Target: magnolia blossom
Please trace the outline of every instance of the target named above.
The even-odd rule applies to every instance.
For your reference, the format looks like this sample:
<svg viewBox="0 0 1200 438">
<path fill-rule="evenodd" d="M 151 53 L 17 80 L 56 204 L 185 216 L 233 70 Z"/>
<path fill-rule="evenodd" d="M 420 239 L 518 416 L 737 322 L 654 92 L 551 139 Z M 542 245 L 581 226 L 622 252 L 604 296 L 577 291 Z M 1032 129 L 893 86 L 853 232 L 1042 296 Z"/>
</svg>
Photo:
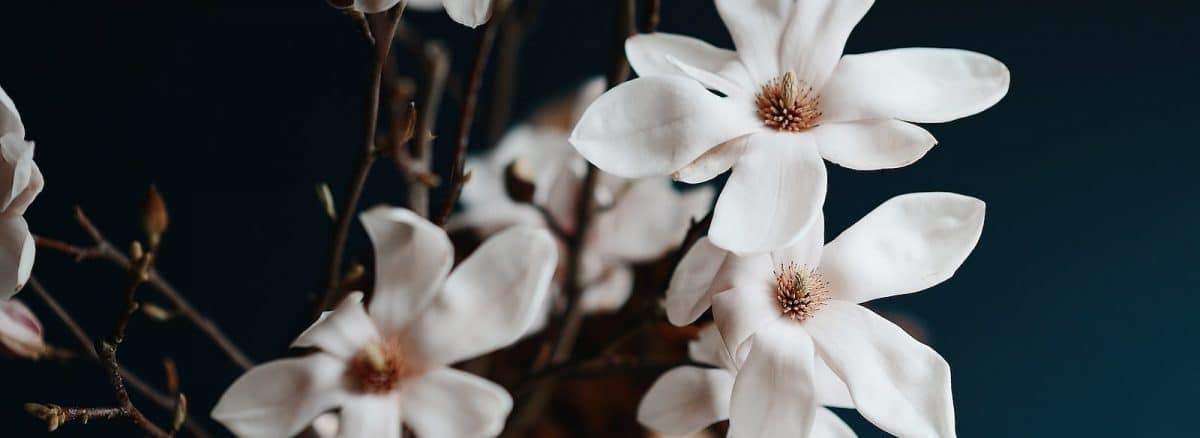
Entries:
<svg viewBox="0 0 1200 438">
<path fill-rule="evenodd" d="M 22 303 L 16 299 L 0 300 L 0 352 L 27 358 L 36 358 L 45 351 L 42 325 L 36 316 Z"/>
<path fill-rule="evenodd" d="M 402 1 L 406 1 L 406 8 L 427 11 L 432 11 L 444 8 L 449 16 L 458 23 L 474 28 L 488 21 L 492 13 L 493 0 L 354 0 L 353 7 L 357 11 L 365 13 L 376 13 L 385 11 L 397 5 Z"/>
<path fill-rule="evenodd" d="M 18 112 L 11 98 L 0 87 L 0 301 L 8 299 L 18 291 L 28 279 L 34 262 L 35 248 L 34 240 L 22 215 L 43 187 L 44 183 L 42 174 L 33 160 L 34 144 L 25 140 L 25 130 Z"/>
<path fill-rule="evenodd" d="M 558 254 L 552 238 L 547 231 L 522 227 L 511 229 L 491 237 L 451 272 L 454 255 L 448 236 L 438 227 L 405 209 L 377 207 L 360 216 L 375 247 L 376 265 L 375 291 L 365 309 L 361 293 L 353 293 L 294 340 L 293 347 L 314 347 L 321 351 L 301 358 L 283 359 L 255 367 L 231 385 L 211 414 L 239 436 L 272 437 L 295 435 L 322 413 L 340 407 L 339 431 L 343 438 L 372 438 L 401 437 L 402 423 L 422 437 L 493 436 L 500 432 L 513 403 L 505 389 L 482 378 L 447 366 L 510 344 L 529 329 L 547 292 Z"/>
<path fill-rule="evenodd" d="M 690 220 L 702 217 L 712 203 L 713 191 L 707 186 L 681 193 L 674 189 L 670 180 L 665 177 L 630 180 L 599 172 L 595 201 L 599 206 L 582 244 L 580 282 L 585 285 L 580 304 L 585 312 L 613 311 L 625 303 L 633 289 L 633 271 L 630 264 L 652 260 L 677 245 L 683 238 Z M 472 182 L 465 186 L 461 197 L 464 209 L 448 222 L 449 229 L 472 228 L 486 235 L 514 225 L 545 226 L 545 219 L 537 208 L 544 208 L 553 220 L 568 233 L 577 232 L 575 212 L 577 199 L 586 169 L 586 162 L 567 142 L 568 130 L 552 125 L 526 124 L 517 127 L 503 137 L 495 149 L 483 156 L 468 159 L 465 167 L 472 172 Z M 506 171 L 513 164 L 535 186 L 531 204 L 512 200 L 505 189 Z M 572 118 L 604 91 L 604 80 L 596 79 L 586 83 L 577 94 Z"/>
<path fill-rule="evenodd" d="M 789 391 L 775 391 L 780 382 L 756 374 L 759 370 L 747 371 L 744 375 L 739 373 L 715 326 L 711 325 L 700 330 L 699 338 L 688 345 L 689 356 L 694 361 L 716 367 L 679 366 L 666 372 L 650 388 L 638 407 L 638 420 L 644 425 L 660 433 L 672 435 L 691 435 L 716 422 L 730 418 L 731 412 L 742 416 L 775 402 L 777 396 L 787 397 L 793 394 Z M 816 438 L 855 437 L 854 433 L 838 416 L 828 409 L 818 408 L 811 420 L 811 428 L 808 432 L 771 427 L 772 418 L 752 435 L 730 435 L 762 438 L 802 436 Z M 825 367 L 820 367 L 815 378 L 815 399 L 824 404 L 840 407 L 851 407 L 845 386 Z M 732 399 L 735 389 L 740 387 L 741 399 Z M 731 403 L 751 404 L 743 407 L 731 408 Z M 802 410 L 793 415 L 807 415 Z M 753 393 L 754 398 L 746 398 Z"/>
<path fill-rule="evenodd" d="M 979 112 L 998 102 L 1007 92 L 1010 74 L 1003 64 L 983 54 L 954 49 L 910 48 L 841 56 L 848 34 L 872 4 L 870 0 L 716 0 L 716 6 L 738 50 L 724 50 L 689 37 L 661 33 L 633 36 L 626 43 L 626 54 L 639 77 L 607 92 L 586 111 L 569 140 L 582 155 L 601 169 L 626 178 L 670 174 L 680 181 L 697 184 L 733 169 L 716 205 L 710 236 L 715 245 L 736 252 L 761 252 L 792 245 L 815 223 L 826 194 L 826 171 L 822 158 L 852 169 L 869 170 L 900 167 L 916 161 L 937 143 L 931 134 L 913 123 L 943 123 Z"/>
<path fill-rule="evenodd" d="M 899 196 L 885 202 L 824 247 L 822 232 L 812 232 L 794 246 L 772 252 L 742 256 L 716 248 L 708 239 L 701 239 L 685 256 L 673 274 L 666 301 L 669 321 L 680 326 L 691 323 L 711 305 L 716 325 L 739 370 L 731 404 L 731 431 L 734 436 L 760 436 L 763 427 L 800 436 L 816 422 L 817 402 L 814 398 L 814 372 L 826 364 L 846 385 L 855 407 L 875 425 L 896 436 L 955 436 L 949 364 L 933 350 L 909 336 L 901 328 L 859 304 L 865 301 L 923 290 L 950 278 L 976 245 L 983 226 L 985 206 L 979 199 L 948 193 L 917 193 Z M 762 391 L 774 391 L 768 403 Z"/>
</svg>

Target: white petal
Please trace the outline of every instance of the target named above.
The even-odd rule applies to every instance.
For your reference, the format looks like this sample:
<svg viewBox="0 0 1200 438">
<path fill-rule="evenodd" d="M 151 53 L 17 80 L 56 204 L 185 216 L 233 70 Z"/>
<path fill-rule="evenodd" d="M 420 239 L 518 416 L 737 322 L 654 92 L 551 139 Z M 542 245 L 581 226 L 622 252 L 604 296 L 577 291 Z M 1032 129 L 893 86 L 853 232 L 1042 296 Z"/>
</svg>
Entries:
<svg viewBox="0 0 1200 438">
<path fill-rule="evenodd" d="M 749 355 L 737 376 L 733 389 L 730 411 L 730 436 L 742 437 L 782 438 L 787 437 L 808 436 L 813 426 L 818 408 L 812 381 L 815 354 L 812 341 L 800 326 L 790 321 L 778 321 L 755 335 Z"/>
<path fill-rule="evenodd" d="M 780 40 L 784 32 L 785 21 L 794 6 L 795 0 L 716 0 L 716 7 L 737 48 L 737 54 L 755 83 L 763 83 L 781 73 L 779 61 L 780 50 Z"/>
<path fill-rule="evenodd" d="M 365 343 L 378 339 L 379 334 L 373 322 L 366 312 L 361 302 L 363 296 L 361 292 L 352 292 L 334 310 L 323 313 L 320 319 L 306 330 L 293 342 L 292 347 L 315 347 L 343 359 L 351 359 Z"/>
<path fill-rule="evenodd" d="M 924 290 L 950 278 L 976 245 L 982 231 L 985 209 L 983 201 L 968 196 L 941 192 L 903 194 L 886 201 L 827 245 L 822 256 L 821 271 L 830 283 L 833 297 L 850 302 L 863 302 L 879 298 Z"/>
<path fill-rule="evenodd" d="M 780 42 L 780 72 L 790 69 L 797 73 L 799 78 L 815 89 L 820 90 L 841 58 L 847 38 L 853 29 L 872 6 L 874 0 L 803 0 L 794 2 Z"/>
<path fill-rule="evenodd" d="M 425 11 L 434 11 L 443 9 L 443 0 L 407 0 L 406 11 L 410 10 Z"/>
<path fill-rule="evenodd" d="M 938 142 L 929 132 L 919 126 L 897 120 L 888 119 L 853 122 L 823 124 L 813 129 L 822 156 L 826 159 L 848 168 L 858 170 L 872 170 L 896 168 L 906 166 L 916 161 L 926 154 Z"/>
<path fill-rule="evenodd" d="M 1010 80 L 1009 71 L 1004 64 L 986 55 L 958 49 L 906 48 L 844 56 L 821 94 L 823 121 L 846 121 L 887 118 L 893 118 L 920 123 L 946 122 L 980 112 L 997 103 L 1007 92 Z"/>
<path fill-rule="evenodd" d="M 752 107 L 714 95 L 693 79 L 657 76 L 640 78 L 621 84 L 603 95 L 586 111 L 572 133 L 570 141 L 581 154 L 600 169 L 618 176 L 632 178 L 670 174 L 686 165 L 710 149 L 726 141 L 761 128 Z"/>
<path fill-rule="evenodd" d="M 716 72 L 705 70 L 691 65 L 671 55 L 667 55 L 668 62 L 673 65 L 686 76 L 699 82 L 709 89 L 718 91 L 732 99 L 739 98 L 749 99 L 754 93 L 741 84 L 727 78 Z"/>
<path fill-rule="evenodd" d="M 596 76 L 584 82 L 580 87 L 574 99 L 571 120 L 572 126 L 577 123 L 587 108 L 607 90 L 607 82 L 605 77 L 600 76 Z M 562 133 L 562 140 L 560 145 L 565 147 L 567 143 L 565 133 Z"/>
<path fill-rule="evenodd" d="M 835 413 L 828 409 L 818 409 L 810 436 L 814 438 L 854 438 L 857 436 L 850 427 L 839 417 Z"/>
<path fill-rule="evenodd" d="M 747 135 L 727 141 L 706 152 L 690 163 L 672 174 L 672 179 L 691 184 L 697 184 L 705 182 L 727 171 L 741 158 L 750 137 Z"/>
<path fill-rule="evenodd" d="M 726 276 L 718 275 L 731 256 L 728 252 L 713 245 L 706 236 L 696 241 L 680 261 L 673 273 L 666 294 L 665 307 L 668 319 L 673 325 L 682 326 L 691 324 L 711 306 L 712 295 L 728 290 L 732 286 Z"/>
<path fill-rule="evenodd" d="M 351 397 L 342 387 L 344 361 L 333 356 L 320 353 L 301 358 L 278 360 L 257 366 L 241 376 L 225 391 L 210 415 L 240 437 L 270 437 L 293 436 L 307 426 L 318 414 L 338 406 Z"/>
<path fill-rule="evenodd" d="M 357 11 L 365 13 L 376 13 L 385 11 L 395 6 L 401 0 L 354 0 L 353 8 Z"/>
<path fill-rule="evenodd" d="M 776 250 L 771 252 L 772 266 L 777 267 L 794 264 L 799 267 L 812 269 L 819 266 L 825 241 L 824 236 L 824 214 L 818 211 L 813 226 L 798 239 L 796 243 L 788 247 Z"/>
<path fill-rule="evenodd" d="M 682 366 L 671 369 L 658 378 L 648 390 L 638 407 L 637 416 L 639 423 L 660 433 L 671 435 L 687 435 L 697 432 L 714 423 L 728 418 L 730 399 L 734 382 L 730 372 L 722 369 L 707 369 L 689 366 Z"/>
<path fill-rule="evenodd" d="M 394 392 L 382 395 L 361 395 L 350 398 L 343 405 L 341 409 L 339 438 L 400 438 L 402 431 L 401 421 L 402 407 L 398 396 Z"/>
<path fill-rule="evenodd" d="M 474 437 L 495 436 L 502 431 L 506 418 L 512 407 L 512 397 L 501 387 L 483 378 L 450 368 L 440 368 L 431 371 L 404 387 L 401 392 L 406 424 L 411 427 L 418 437 Z"/>
<path fill-rule="evenodd" d="M 822 358 L 817 356 L 814 374 L 814 383 L 818 401 L 821 405 L 826 406 L 842 408 L 854 408 L 853 400 L 846 385 L 837 374 L 832 371 Z"/>
<path fill-rule="evenodd" d="M 724 292 L 715 294 L 712 299 L 714 320 L 718 327 L 728 349 L 738 365 L 744 360 L 748 351 L 744 342 L 760 329 L 781 318 L 782 314 L 775 296 L 773 270 L 774 266 L 770 256 L 765 254 L 748 257 L 740 257 L 735 264 L 730 275 L 734 288 Z"/>
<path fill-rule="evenodd" d="M 824 202 L 827 182 L 825 168 L 812 135 L 806 134 L 772 132 L 754 134 L 749 138 L 746 152 L 734 167 L 731 175 L 717 202 L 709 235 L 716 246 L 738 253 L 768 251 L 792 245 L 813 226 Z"/>
<path fill-rule="evenodd" d="M 33 159 L 34 151 L 34 144 L 19 138 L 17 133 L 10 133 L 0 136 L 0 200 L 0 216 L 9 217 L 23 215 L 27 208 L 41 191 L 44 185 L 43 175 Z"/>
<path fill-rule="evenodd" d="M 698 338 L 688 343 L 688 356 L 695 361 L 720 367 L 728 371 L 735 371 L 737 368 L 734 363 L 715 324 L 709 324 L 700 329 L 698 334 Z"/>
<path fill-rule="evenodd" d="M 18 139 L 25 139 L 25 130 L 15 104 L 9 95 L 0 86 L 0 136 L 7 134 L 15 134 Z"/>
<path fill-rule="evenodd" d="M 816 345 L 818 353 L 847 384 L 859 412 L 871 422 L 890 434 L 898 436 L 930 436 L 955 437 L 954 416 L 949 367 L 945 360 L 930 348 L 913 339 L 897 326 L 860 305 L 832 300 L 804 324 Z"/>
<path fill-rule="evenodd" d="M 21 289 L 29 278 L 35 257 L 36 247 L 33 237 L 30 233 L 26 222 L 21 216 L 0 218 L 0 300 L 8 299 Z"/>
<path fill-rule="evenodd" d="M 682 74 L 674 65 L 668 61 L 667 56 L 673 56 L 684 63 L 709 72 L 720 72 L 727 64 L 739 62 L 735 51 L 716 47 L 696 38 L 668 33 L 636 34 L 625 41 L 625 52 L 631 66 L 640 77 L 657 76 L 670 76 Z"/>
<path fill-rule="evenodd" d="M 557 263 L 557 247 L 554 239 L 546 230 L 518 227 L 501 232 L 486 241 L 459 265 L 446 281 L 444 288 L 413 323 L 406 339 L 428 365 L 450 364 L 498 349 L 515 341 L 532 325 L 544 300 Z"/>
<path fill-rule="evenodd" d="M 39 320 L 33 312 L 18 299 L 0 300 L 0 353 L 8 353 L 18 357 L 31 358 L 36 358 L 46 350 L 43 336 L 43 328 Z"/>
<path fill-rule="evenodd" d="M 632 270 L 629 266 L 619 263 L 606 263 L 591 269 L 596 269 L 596 278 L 589 278 L 579 303 L 585 314 L 607 313 L 619 310 L 628 301 L 633 289 L 634 275 Z"/>
<path fill-rule="evenodd" d="M 379 206 L 362 213 L 360 219 L 374 247 L 375 259 L 375 290 L 371 298 L 369 308 L 371 316 L 386 336 L 403 329 L 430 301 L 437 292 L 446 278 L 454 259 L 453 248 L 446 233 L 442 229 L 407 209 Z"/>
<path fill-rule="evenodd" d="M 707 193 L 703 190 L 696 191 L 697 195 L 687 198 L 673 188 L 669 179 L 661 177 L 638 180 L 620 196 L 613 207 L 597 215 L 593 227 L 589 229 L 589 242 L 596 252 L 607 256 L 635 262 L 648 261 L 660 256 L 679 244 L 686 233 L 689 221 L 697 217 L 698 206 L 703 205 L 703 210 L 698 213 L 702 217 L 711 201 L 711 192 Z"/>
<path fill-rule="evenodd" d="M 537 210 L 526 204 L 519 204 L 509 201 L 505 198 L 482 204 L 475 204 L 452 216 L 446 223 L 446 230 L 451 231 L 466 229 L 472 229 L 482 236 L 487 236 L 507 228 L 515 226 L 533 226 L 538 227 L 546 225 L 544 219 Z"/>
<path fill-rule="evenodd" d="M 474 28 L 488 21 L 492 13 L 492 6 L 493 0 L 443 0 L 444 7 L 448 15 L 455 21 L 466 26 Z"/>
</svg>

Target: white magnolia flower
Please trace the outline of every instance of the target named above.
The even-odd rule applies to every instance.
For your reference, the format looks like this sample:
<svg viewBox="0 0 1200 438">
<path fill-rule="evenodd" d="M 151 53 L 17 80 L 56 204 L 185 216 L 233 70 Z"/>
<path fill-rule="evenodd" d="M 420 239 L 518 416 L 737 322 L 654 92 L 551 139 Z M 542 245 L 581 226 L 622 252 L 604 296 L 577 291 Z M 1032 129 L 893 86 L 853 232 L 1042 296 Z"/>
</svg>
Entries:
<svg viewBox="0 0 1200 438">
<path fill-rule="evenodd" d="M 493 0 L 407 0 L 406 9 L 429 11 L 433 11 L 444 8 L 449 16 L 458 23 L 474 28 L 488 21 L 492 13 Z M 355 10 L 365 13 L 376 13 L 385 11 L 399 4 L 403 0 L 354 0 L 353 6 Z"/>
<path fill-rule="evenodd" d="M 527 331 L 547 293 L 557 256 L 553 239 L 545 230 L 514 228 L 491 237 L 452 272 L 453 248 L 444 231 L 406 209 L 377 207 L 360 216 L 376 250 L 376 287 L 367 310 L 361 302 L 362 293 L 353 293 L 298 337 L 292 346 L 320 348 L 320 352 L 305 357 L 279 360 L 255 367 L 231 385 L 211 414 L 239 436 L 272 437 L 295 435 L 322 413 L 340 407 L 340 431 L 342 438 L 400 438 L 402 423 L 422 437 L 492 436 L 500 433 L 513 401 L 502 387 L 479 377 L 447 366 L 511 344 Z"/>
<path fill-rule="evenodd" d="M 743 257 L 719 249 L 703 238 L 685 256 L 673 275 L 666 299 L 668 319 L 677 326 L 691 323 L 711 305 L 716 325 L 739 366 L 739 380 L 751 372 L 786 394 L 773 394 L 774 403 L 762 404 L 762 394 L 734 387 L 731 427 L 734 436 L 756 436 L 760 426 L 768 424 L 781 430 L 804 431 L 813 425 L 813 372 L 823 361 L 847 386 L 855 407 L 874 424 L 895 436 L 955 436 L 949 364 L 933 350 L 910 337 L 902 329 L 859 304 L 865 301 L 923 290 L 950 278 L 975 246 L 983 227 L 985 205 L 978 199 L 950 193 L 918 193 L 899 196 L 885 202 L 822 248 L 823 233 L 814 232 L 790 248 Z"/>
<path fill-rule="evenodd" d="M 712 188 L 704 187 L 682 193 L 674 189 L 670 180 L 665 177 L 630 180 L 599 172 L 596 190 L 597 213 L 588 229 L 582 247 L 580 281 L 585 286 L 580 303 L 586 313 L 617 310 L 626 302 L 633 288 L 633 271 L 631 264 L 652 260 L 680 244 L 690 220 L 702 218 L 711 206 L 713 195 Z M 483 156 L 468 158 L 466 166 L 472 173 L 471 182 L 464 187 L 462 194 L 463 211 L 450 219 L 448 229 L 472 228 L 486 235 L 514 225 L 546 226 L 545 219 L 532 204 L 512 201 L 505 189 L 505 173 L 513 162 L 528 170 L 528 179 L 534 184 L 533 203 L 545 209 L 560 227 L 570 234 L 576 232 L 575 211 L 578 195 L 586 170 L 586 162 L 567 142 L 569 132 L 557 127 L 528 124 L 519 126 L 504 136 L 495 149 Z M 575 98 L 576 115 L 604 91 L 603 78 L 586 82 Z"/>
<path fill-rule="evenodd" d="M 904 166 L 922 157 L 936 142 L 928 132 L 913 123 L 942 123 L 979 112 L 998 102 L 1007 92 L 1010 76 L 1004 64 L 982 54 L 955 49 L 909 48 L 841 56 L 848 34 L 872 4 L 871 0 L 716 0 L 716 5 L 738 51 L 717 48 L 690 37 L 660 33 L 635 36 L 626 41 L 626 54 L 639 77 L 608 92 L 587 109 L 570 140 L 582 155 L 601 169 L 626 178 L 670 174 L 680 181 L 699 184 L 731 169 L 731 175 L 718 200 L 710 233 L 714 245 L 739 253 L 768 251 L 794 244 L 815 221 L 826 195 L 826 171 L 822 158 L 852 169 L 871 170 Z"/>
<path fill-rule="evenodd" d="M 730 419 L 731 412 L 740 415 L 752 414 L 764 406 L 779 405 L 774 412 L 780 415 L 801 416 L 811 414 L 806 409 L 786 411 L 797 406 L 796 401 L 786 398 L 794 394 L 790 391 L 777 391 L 779 381 L 768 375 L 762 375 L 757 368 L 739 374 L 715 327 L 711 325 L 700 330 L 699 338 L 687 347 L 692 360 L 717 367 L 680 366 L 665 372 L 650 388 L 638 407 L 638 420 L 644 425 L 660 433 L 671 435 L 691 435 L 719 421 Z M 857 436 L 838 416 L 828 409 L 819 408 L 812 412 L 811 427 L 806 433 L 800 430 L 771 427 L 776 423 L 788 425 L 789 421 L 757 416 L 751 420 L 766 420 L 750 434 L 729 434 L 734 437 L 787 438 L 799 436 L 817 438 L 852 437 Z M 851 407 L 846 388 L 827 367 L 818 367 L 815 379 L 817 392 L 809 397 L 823 404 L 840 407 Z M 731 404 L 747 405 L 731 408 Z M 735 390 L 739 397 L 734 399 Z"/>
<path fill-rule="evenodd" d="M 36 358 L 45 351 L 42 326 L 35 314 L 18 299 L 0 300 L 0 353 L 5 353 L 20 357 L 31 358 Z"/>
<path fill-rule="evenodd" d="M 25 139 L 25 130 L 18 112 L 11 98 L 0 87 L 0 300 L 8 299 L 20 289 L 28 279 L 34 262 L 35 244 L 26 222 L 22 216 L 44 185 L 43 176 L 33 160 L 34 144 Z"/>
</svg>

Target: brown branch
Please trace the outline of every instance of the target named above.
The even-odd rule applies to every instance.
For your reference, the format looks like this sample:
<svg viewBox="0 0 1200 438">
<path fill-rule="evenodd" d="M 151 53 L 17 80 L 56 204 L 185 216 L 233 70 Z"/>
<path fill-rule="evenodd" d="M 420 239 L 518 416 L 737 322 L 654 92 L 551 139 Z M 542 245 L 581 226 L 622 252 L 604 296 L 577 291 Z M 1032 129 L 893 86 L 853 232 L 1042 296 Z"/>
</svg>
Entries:
<svg viewBox="0 0 1200 438">
<path fill-rule="evenodd" d="M 448 49 L 440 41 L 431 41 L 426 43 L 422 52 L 425 83 L 421 90 L 419 98 L 421 106 L 417 113 L 415 140 L 411 154 L 415 167 L 432 175 L 432 145 L 434 137 L 432 132 L 435 126 L 449 71 L 450 61 Z M 417 178 L 409 177 L 409 208 L 423 217 L 429 217 L 429 193 L 430 185 L 421 183 Z"/>
<path fill-rule="evenodd" d="M 231 361 L 244 370 L 251 368 L 255 364 L 223 332 L 215 323 L 195 309 L 192 304 L 155 269 L 150 269 L 148 283 L 172 304 L 175 314 L 182 316 L 191 322 L 220 348 Z M 93 241 L 93 247 L 81 247 L 41 236 L 35 237 L 37 246 L 57 251 L 75 257 L 76 261 L 95 259 L 106 260 L 126 270 L 131 269 L 130 259 L 125 253 L 115 247 L 91 221 L 80 207 L 76 207 L 75 214 L 77 222 Z"/>
<path fill-rule="evenodd" d="M 661 0 L 646 0 L 645 16 L 643 17 L 642 28 L 642 33 L 651 33 L 656 32 L 660 20 Z"/>
<path fill-rule="evenodd" d="M 97 347 L 101 357 L 100 361 L 106 371 L 119 407 L 131 421 L 149 435 L 155 437 L 166 437 L 171 436 L 152 422 L 141 413 L 133 403 L 125 387 L 116 357 L 117 348 L 115 344 L 102 340 L 97 342 Z"/>
<path fill-rule="evenodd" d="M 492 96 L 487 120 L 487 130 L 486 145 L 495 145 L 504 133 L 511 115 L 513 98 L 516 94 L 516 82 L 519 53 L 526 34 L 536 24 L 545 0 L 530 0 L 521 4 L 520 13 L 513 12 L 508 14 L 499 39 L 497 51 L 498 60 L 496 65 L 492 88 Z"/>
<path fill-rule="evenodd" d="M 65 407 L 54 404 L 25 403 L 24 407 L 28 413 L 48 423 L 48 430 L 52 432 L 58 429 L 60 425 L 70 421 L 79 421 L 85 424 L 95 419 L 111 419 L 129 416 L 128 412 L 118 407 L 99 407 L 93 408 L 71 407 Z"/>
</svg>

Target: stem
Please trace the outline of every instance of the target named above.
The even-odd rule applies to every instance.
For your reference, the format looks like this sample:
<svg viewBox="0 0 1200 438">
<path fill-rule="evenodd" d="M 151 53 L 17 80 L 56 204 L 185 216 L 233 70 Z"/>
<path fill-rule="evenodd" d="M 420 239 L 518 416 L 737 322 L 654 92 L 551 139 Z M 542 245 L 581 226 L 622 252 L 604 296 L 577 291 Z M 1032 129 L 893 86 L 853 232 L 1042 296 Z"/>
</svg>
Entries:
<svg viewBox="0 0 1200 438">
<path fill-rule="evenodd" d="M 449 71 L 450 59 L 445 45 L 437 41 L 426 42 L 423 52 L 426 85 L 422 89 L 419 98 L 421 106 L 417 112 L 416 131 L 416 140 L 413 145 L 412 156 L 416 168 L 429 173 L 432 167 L 432 145 L 434 137 L 432 132 L 435 128 L 437 118 Z M 422 217 L 429 217 L 429 185 L 417 181 L 415 177 L 409 177 L 409 208 Z"/>
<path fill-rule="evenodd" d="M 642 27 L 642 33 L 651 33 L 656 32 L 660 20 L 661 0 L 646 0 L 646 14 L 643 18 Z"/>
</svg>

